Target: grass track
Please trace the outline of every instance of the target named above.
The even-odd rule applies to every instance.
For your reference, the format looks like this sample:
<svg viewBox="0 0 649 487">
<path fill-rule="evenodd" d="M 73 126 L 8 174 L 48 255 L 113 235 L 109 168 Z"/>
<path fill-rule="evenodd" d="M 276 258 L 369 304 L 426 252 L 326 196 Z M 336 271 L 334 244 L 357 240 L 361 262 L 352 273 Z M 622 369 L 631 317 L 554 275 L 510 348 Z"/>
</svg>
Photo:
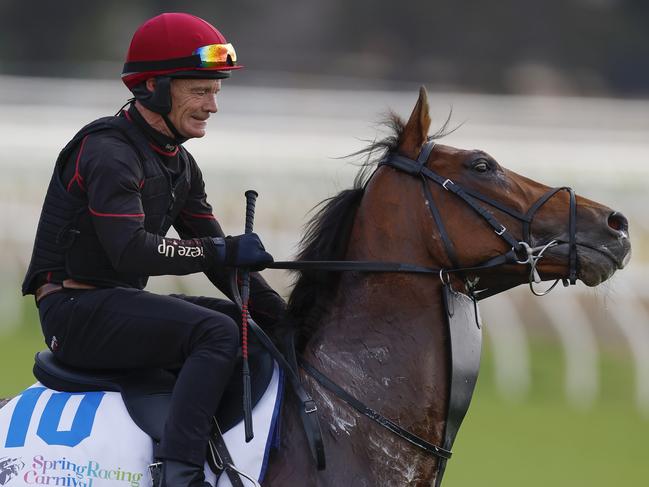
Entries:
<svg viewBox="0 0 649 487">
<path fill-rule="evenodd" d="M 563 392 L 563 361 L 560 351 L 553 345 L 536 343 L 533 349 L 533 389 L 528 399 L 520 403 L 508 402 L 500 397 L 493 386 L 489 354 L 487 350 L 473 403 L 454 447 L 455 456 L 448 466 L 444 487 L 490 486 L 561 487 L 649 487 L 649 466 L 646 441 L 649 436 L 649 421 L 638 412 L 633 402 L 632 369 L 626 358 L 604 355 L 600 363 L 601 383 L 601 397 L 592 408 L 580 411 L 567 405 Z"/>
</svg>

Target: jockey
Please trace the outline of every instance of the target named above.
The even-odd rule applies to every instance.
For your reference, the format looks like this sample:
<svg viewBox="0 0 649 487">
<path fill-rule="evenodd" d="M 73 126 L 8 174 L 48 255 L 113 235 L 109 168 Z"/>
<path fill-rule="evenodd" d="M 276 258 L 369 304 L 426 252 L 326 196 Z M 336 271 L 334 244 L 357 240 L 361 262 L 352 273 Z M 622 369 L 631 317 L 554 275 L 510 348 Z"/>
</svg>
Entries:
<svg viewBox="0 0 649 487">
<path fill-rule="evenodd" d="M 225 295 L 230 295 L 228 268 L 245 267 L 260 270 L 273 260 L 255 233 L 226 238 L 208 203 L 200 168 L 182 144 L 188 139 L 204 137 L 208 118 L 217 111 L 217 97 L 223 80 L 239 68 L 234 48 L 214 26 L 197 17 L 182 13 L 166 13 L 148 20 L 134 34 L 121 78 L 135 97 L 116 116 L 101 118 L 84 127 L 64 148 L 57 159 L 40 218 L 31 261 L 22 289 L 24 294 L 34 294 L 46 343 L 57 359 L 72 367 L 99 369 L 158 367 L 179 370 L 163 438 L 156 453 L 157 487 L 205 487 L 203 468 L 211 421 L 234 366 L 239 346 L 238 307 L 228 300 L 180 295 L 158 295 L 143 290 L 150 275 L 183 275 L 202 271 Z M 251 274 L 252 316 L 264 327 L 271 328 L 285 309 L 285 303 L 257 272 Z M 181 238 L 165 237 L 172 225 Z"/>
</svg>

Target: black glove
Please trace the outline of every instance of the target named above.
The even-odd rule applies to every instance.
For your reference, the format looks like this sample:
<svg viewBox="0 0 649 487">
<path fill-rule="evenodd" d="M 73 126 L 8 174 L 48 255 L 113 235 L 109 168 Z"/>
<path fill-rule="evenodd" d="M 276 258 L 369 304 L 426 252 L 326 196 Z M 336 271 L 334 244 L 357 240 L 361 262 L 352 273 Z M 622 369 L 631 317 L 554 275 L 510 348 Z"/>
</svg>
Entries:
<svg viewBox="0 0 649 487">
<path fill-rule="evenodd" d="M 266 251 L 261 241 L 256 233 L 250 233 L 232 237 L 230 236 L 223 238 L 217 237 L 211 238 L 217 249 L 217 258 L 222 265 L 233 267 L 241 267 L 248 268 L 252 271 L 258 271 L 264 269 L 268 264 L 273 262 L 273 257 Z"/>
</svg>

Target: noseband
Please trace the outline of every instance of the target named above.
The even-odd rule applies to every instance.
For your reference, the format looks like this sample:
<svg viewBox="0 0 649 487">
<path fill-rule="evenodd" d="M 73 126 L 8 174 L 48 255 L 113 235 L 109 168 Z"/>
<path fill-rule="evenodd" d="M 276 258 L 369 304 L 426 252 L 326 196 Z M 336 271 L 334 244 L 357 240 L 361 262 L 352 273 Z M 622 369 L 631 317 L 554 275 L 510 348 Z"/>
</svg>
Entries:
<svg viewBox="0 0 649 487">
<path fill-rule="evenodd" d="M 560 187 L 551 189 L 538 199 L 525 214 L 510 208 L 474 190 L 461 187 L 450 179 L 441 176 L 428 168 L 426 164 L 435 145 L 434 141 L 428 140 L 424 145 L 416 160 L 397 154 L 390 154 L 380 162 L 378 166 L 389 166 L 415 177 L 420 178 L 427 205 L 435 222 L 452 267 L 439 272 L 442 279 L 452 273 L 464 273 L 507 264 L 525 264 L 530 266 L 529 281 L 530 289 L 535 295 L 542 296 L 551 291 L 561 279 L 557 279 L 548 290 L 540 292 L 534 289 L 534 284 L 541 281 L 536 266 L 546 250 L 559 244 L 558 240 L 553 240 L 541 246 L 531 247 L 531 226 L 534 217 L 541 207 L 560 191 L 568 191 L 570 200 L 569 219 L 569 270 L 568 277 L 563 279 L 565 285 L 577 283 L 576 211 L 576 197 L 573 189 L 569 187 Z M 461 267 L 454 246 L 446 230 L 440 213 L 434 202 L 428 181 L 432 181 L 460 198 L 492 227 L 493 231 L 510 246 L 511 250 L 474 267 Z M 522 225 L 522 240 L 516 239 L 503 224 L 499 222 L 493 214 L 482 206 L 479 202 L 485 203 L 520 221 Z M 480 299 L 489 296 L 489 290 L 480 292 Z"/>
</svg>

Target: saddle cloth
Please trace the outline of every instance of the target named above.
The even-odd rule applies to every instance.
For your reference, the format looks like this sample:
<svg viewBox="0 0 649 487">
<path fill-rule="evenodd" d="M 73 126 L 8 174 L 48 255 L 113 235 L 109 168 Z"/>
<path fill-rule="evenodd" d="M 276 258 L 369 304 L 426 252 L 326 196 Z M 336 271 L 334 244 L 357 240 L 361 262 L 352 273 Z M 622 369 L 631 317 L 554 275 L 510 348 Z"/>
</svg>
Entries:
<svg viewBox="0 0 649 487">
<path fill-rule="evenodd" d="M 14 398 L 0 410 L 0 486 L 16 487 L 44 485 L 70 487 L 147 487 L 152 485 L 148 467 L 153 457 L 153 441 L 131 419 L 120 393 L 108 391 L 74 392 L 61 392 L 47 388 L 38 382 Z M 223 435 L 236 467 L 259 481 L 263 480 L 269 454 L 277 428 L 283 388 L 283 375 L 275 363 L 269 385 L 253 409 L 254 440 L 245 444 L 243 422 L 238 423 Z M 217 487 L 232 487 L 226 475 L 217 477 L 206 464 L 206 480 Z"/>
</svg>

